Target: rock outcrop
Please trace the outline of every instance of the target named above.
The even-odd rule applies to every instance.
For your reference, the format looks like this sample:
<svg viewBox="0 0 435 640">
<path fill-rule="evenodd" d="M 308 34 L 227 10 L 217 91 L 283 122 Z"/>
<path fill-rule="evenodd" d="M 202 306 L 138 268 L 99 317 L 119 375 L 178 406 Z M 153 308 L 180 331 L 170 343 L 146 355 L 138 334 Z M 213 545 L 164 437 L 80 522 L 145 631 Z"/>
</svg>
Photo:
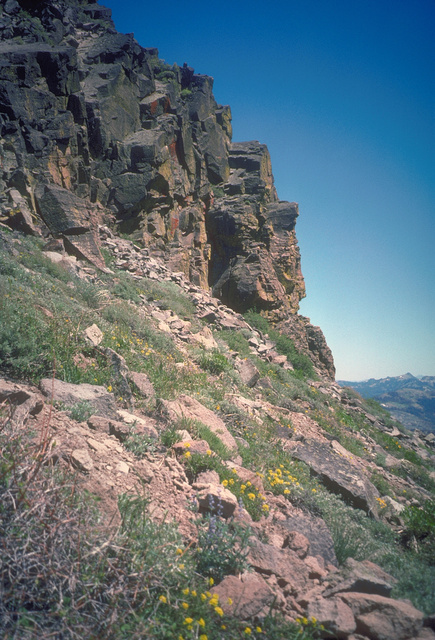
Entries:
<svg viewBox="0 0 435 640">
<path fill-rule="evenodd" d="M 147 255 L 163 258 L 171 270 L 184 273 L 191 282 L 212 293 L 239 313 L 255 307 L 274 321 L 284 322 L 299 348 L 309 355 L 321 375 L 334 378 L 332 355 L 319 328 L 312 327 L 308 320 L 297 315 L 299 301 L 305 294 L 295 227 L 298 210 L 297 204 L 279 201 L 273 182 L 270 157 L 266 146 L 257 142 L 232 143 L 231 108 L 217 104 L 212 92 L 213 78 L 196 74 L 190 66 L 171 66 L 159 59 L 157 49 L 141 47 L 130 34 L 117 33 L 107 8 L 82 0 L 49 0 L 39 3 L 7 0 L 0 16 L 0 217 L 2 222 L 28 233 L 47 235 L 62 239 L 67 251 L 104 269 L 96 229 L 103 222 L 128 234 L 149 251 Z"/>
</svg>

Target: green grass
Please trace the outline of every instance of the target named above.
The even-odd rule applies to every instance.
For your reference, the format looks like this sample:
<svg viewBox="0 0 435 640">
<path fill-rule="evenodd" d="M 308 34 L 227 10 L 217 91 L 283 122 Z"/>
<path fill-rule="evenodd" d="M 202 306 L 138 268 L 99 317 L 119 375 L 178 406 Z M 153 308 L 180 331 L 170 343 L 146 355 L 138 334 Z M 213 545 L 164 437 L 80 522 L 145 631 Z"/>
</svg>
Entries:
<svg viewBox="0 0 435 640">
<path fill-rule="evenodd" d="M 313 502 L 326 522 L 333 538 L 335 551 L 340 564 L 350 557 L 359 560 L 369 559 L 380 566 L 397 580 L 392 593 L 393 598 L 409 598 L 415 606 L 428 614 L 435 610 L 435 594 L 433 588 L 434 555 L 432 542 L 431 553 L 418 553 L 403 545 L 395 533 L 384 523 L 375 521 L 359 510 L 355 510 L 343 503 L 341 499 L 324 491 L 320 491 L 315 494 Z M 429 531 L 433 532 L 432 521 L 428 516 Z M 427 525 L 424 514 L 419 516 Z"/>
<path fill-rule="evenodd" d="M 303 379 L 312 378 L 316 378 L 314 371 L 313 365 L 309 357 L 297 350 L 292 339 L 273 328 L 265 318 L 255 311 L 248 311 L 245 315 L 246 321 L 252 326 L 256 328 L 264 334 L 268 334 L 270 339 L 276 343 L 276 351 L 284 356 L 285 354 L 294 367 L 296 376 L 297 374 Z"/>
</svg>

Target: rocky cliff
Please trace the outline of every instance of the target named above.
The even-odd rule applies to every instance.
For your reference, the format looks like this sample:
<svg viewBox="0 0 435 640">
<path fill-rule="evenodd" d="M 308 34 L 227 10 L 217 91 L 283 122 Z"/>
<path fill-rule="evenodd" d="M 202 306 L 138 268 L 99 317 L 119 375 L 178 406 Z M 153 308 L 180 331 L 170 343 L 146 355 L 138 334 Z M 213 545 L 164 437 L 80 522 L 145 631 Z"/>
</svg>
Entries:
<svg viewBox="0 0 435 640">
<path fill-rule="evenodd" d="M 181 272 L 194 284 L 208 291 L 239 313 L 255 307 L 295 341 L 296 347 L 310 357 L 318 374 L 333 380 L 335 372 L 332 356 L 320 329 L 298 314 L 298 305 L 305 292 L 295 228 L 298 204 L 279 201 L 274 185 L 270 157 L 266 146 L 255 141 L 232 143 L 231 108 L 217 104 L 212 93 L 213 78 L 196 74 L 190 66 L 170 66 L 158 58 L 158 50 L 140 46 L 130 34 L 119 34 L 112 23 L 110 9 L 84 0 L 46 0 L 36 3 L 26 0 L 7 0 L 0 8 L 0 163 L 0 213 L 2 221 L 14 228 L 33 234 L 50 235 L 62 240 L 68 252 L 83 257 L 104 270 L 97 229 L 103 223 L 127 235 L 147 251 L 148 256 L 164 261 L 173 272 Z"/>
</svg>

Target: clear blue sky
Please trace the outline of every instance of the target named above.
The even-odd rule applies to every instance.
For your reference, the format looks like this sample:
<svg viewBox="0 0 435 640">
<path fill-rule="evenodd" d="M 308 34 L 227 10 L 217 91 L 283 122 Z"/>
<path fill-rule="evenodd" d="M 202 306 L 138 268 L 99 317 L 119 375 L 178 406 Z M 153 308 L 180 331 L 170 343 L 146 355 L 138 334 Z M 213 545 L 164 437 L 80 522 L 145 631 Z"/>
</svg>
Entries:
<svg viewBox="0 0 435 640">
<path fill-rule="evenodd" d="M 142 0 L 102 0 L 112 11 L 118 31 L 134 33 L 141 46 L 157 46 L 161 57 L 171 64 L 187 62 L 196 72 L 214 76 L 214 94 L 218 102 L 232 106 L 234 141 L 255 139 L 269 146 L 279 199 L 299 202 L 300 215 L 296 229 L 302 256 L 302 267 L 308 296 L 301 304 L 301 313 L 321 327 L 334 354 L 338 379 L 355 380 L 399 375 L 409 371 L 415 375 L 435 375 L 435 0 L 292 0 L 280 1 L 238 0 L 209 3 L 203 0 L 150 2 Z"/>
</svg>

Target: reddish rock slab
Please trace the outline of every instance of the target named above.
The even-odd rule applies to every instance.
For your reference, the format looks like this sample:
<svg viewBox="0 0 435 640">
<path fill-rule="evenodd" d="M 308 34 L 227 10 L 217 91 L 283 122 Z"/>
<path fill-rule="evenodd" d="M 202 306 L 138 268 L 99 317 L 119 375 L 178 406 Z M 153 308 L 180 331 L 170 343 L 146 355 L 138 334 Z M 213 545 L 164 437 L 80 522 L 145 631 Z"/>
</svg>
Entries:
<svg viewBox="0 0 435 640">
<path fill-rule="evenodd" d="M 283 548 L 288 548 L 294 552 L 302 560 L 307 556 L 310 551 L 310 543 L 307 537 L 300 533 L 296 531 L 291 531 L 286 537 L 284 541 Z"/>
<path fill-rule="evenodd" d="M 133 383 L 136 388 L 141 396 L 148 399 L 155 399 L 155 391 L 153 386 L 148 377 L 145 373 L 142 373 L 130 371 L 128 374 L 129 381 Z"/>
<path fill-rule="evenodd" d="M 237 444 L 234 438 L 228 430 L 225 424 L 221 418 L 196 400 L 187 395 L 183 394 L 173 401 L 163 401 L 163 406 L 169 418 L 175 421 L 181 418 L 185 418 L 199 421 L 210 429 L 221 441 L 229 450 L 237 451 Z"/>
<path fill-rule="evenodd" d="M 408 640 L 417 638 L 423 626 L 424 615 L 409 603 L 384 597 L 379 595 L 371 595 L 359 593 L 341 594 L 342 600 L 352 609 L 357 625 L 357 632 L 367 636 L 372 640 Z"/>
<path fill-rule="evenodd" d="M 243 573 L 240 579 L 234 576 L 226 576 L 221 583 L 213 588 L 211 592 L 219 596 L 219 604 L 226 615 L 233 615 L 243 620 L 247 620 L 256 616 L 260 616 L 265 613 L 273 602 L 275 597 L 274 593 L 263 578 L 257 574 L 253 573 Z"/>
<path fill-rule="evenodd" d="M 309 569 L 305 564 L 294 552 L 289 549 L 282 550 L 267 544 L 262 543 L 255 539 L 251 539 L 252 542 L 248 557 L 248 561 L 257 572 L 267 575 L 275 575 L 280 586 L 290 588 L 294 594 L 299 594 L 308 589 L 309 577 Z"/>
<path fill-rule="evenodd" d="M 325 626 L 325 633 L 324 637 L 331 637 L 331 632 L 335 638 L 347 638 L 349 634 L 353 633 L 356 629 L 356 622 L 353 614 L 351 608 L 338 597 L 325 599 L 326 598 L 318 597 L 309 602 L 307 609 L 307 617 L 313 617 L 317 620 L 319 625 Z"/>
</svg>

